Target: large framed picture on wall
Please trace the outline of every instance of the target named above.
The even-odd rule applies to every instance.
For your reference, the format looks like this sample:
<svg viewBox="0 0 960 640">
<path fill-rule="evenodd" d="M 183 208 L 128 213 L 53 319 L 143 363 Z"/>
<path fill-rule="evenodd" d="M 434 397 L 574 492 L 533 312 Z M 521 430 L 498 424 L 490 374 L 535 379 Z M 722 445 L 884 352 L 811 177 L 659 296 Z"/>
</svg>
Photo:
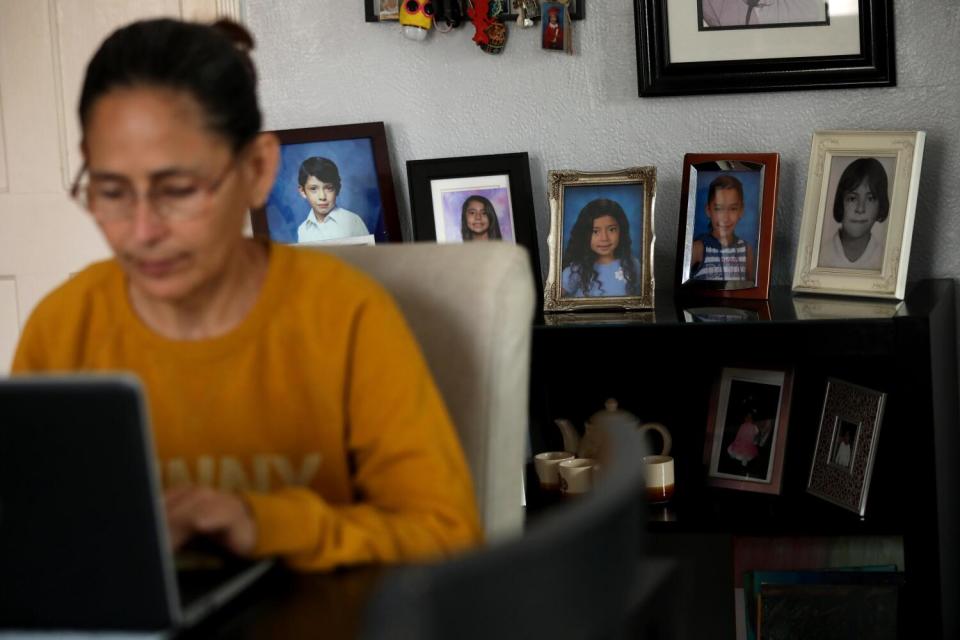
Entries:
<svg viewBox="0 0 960 640">
<path fill-rule="evenodd" d="M 895 86 L 893 20 L 893 2 L 886 0 L 768 0 L 759 3 L 741 0 L 634 0 L 636 44 L 640 96 L 791 90 L 851 87 Z"/>
</svg>

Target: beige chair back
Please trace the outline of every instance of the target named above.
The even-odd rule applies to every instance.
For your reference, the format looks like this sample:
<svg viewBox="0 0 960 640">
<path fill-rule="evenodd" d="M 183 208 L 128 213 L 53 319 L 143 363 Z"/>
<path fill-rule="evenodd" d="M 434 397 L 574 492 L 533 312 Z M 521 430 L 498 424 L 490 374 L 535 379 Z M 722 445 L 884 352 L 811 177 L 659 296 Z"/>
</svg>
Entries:
<svg viewBox="0 0 960 640">
<path fill-rule="evenodd" d="M 528 429 L 528 403 L 532 321 L 535 304 L 535 292 L 528 253 L 517 245 L 499 242 L 479 242 L 463 244 L 412 243 L 369 246 L 325 246 L 321 249 L 337 255 L 379 281 L 395 297 L 423 351 L 457 429 L 473 476 L 479 509 L 488 541 L 520 533 L 523 524 L 522 481 Z"/>
</svg>

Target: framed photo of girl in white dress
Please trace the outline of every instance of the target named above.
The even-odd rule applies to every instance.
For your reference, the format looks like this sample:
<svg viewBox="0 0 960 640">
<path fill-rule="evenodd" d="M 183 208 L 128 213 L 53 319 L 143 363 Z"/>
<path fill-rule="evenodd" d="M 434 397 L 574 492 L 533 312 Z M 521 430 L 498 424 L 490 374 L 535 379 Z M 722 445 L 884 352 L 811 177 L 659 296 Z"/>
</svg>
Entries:
<svg viewBox="0 0 960 640">
<path fill-rule="evenodd" d="M 791 369 L 741 368 L 725 367 L 713 387 L 705 441 L 704 460 L 707 466 L 707 482 L 712 486 L 747 491 L 775 494 L 780 493 L 791 398 L 793 373 Z"/>
<path fill-rule="evenodd" d="M 822 131 L 814 133 L 793 284 L 793 291 L 899 299 L 904 296 L 925 135 L 924 131 Z"/>
</svg>

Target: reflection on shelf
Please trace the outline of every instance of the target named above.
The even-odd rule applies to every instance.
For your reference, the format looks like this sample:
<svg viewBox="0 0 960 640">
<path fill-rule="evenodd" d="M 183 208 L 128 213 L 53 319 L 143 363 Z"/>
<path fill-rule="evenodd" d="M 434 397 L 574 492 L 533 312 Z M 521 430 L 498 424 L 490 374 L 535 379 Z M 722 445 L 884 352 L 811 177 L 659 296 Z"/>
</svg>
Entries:
<svg viewBox="0 0 960 640">
<path fill-rule="evenodd" d="M 769 310 L 764 304 L 762 308 L 744 308 L 731 305 L 725 306 L 715 306 L 691 307 L 683 309 L 683 318 L 686 323 L 728 322 L 745 322 L 769 320 Z"/>
<path fill-rule="evenodd" d="M 797 319 L 804 320 L 833 319 L 843 319 L 850 318 L 865 319 L 874 318 L 879 319 L 892 318 L 903 305 L 902 301 L 855 300 L 806 296 L 795 296 L 792 301 Z"/>
<path fill-rule="evenodd" d="M 548 326 L 589 326 L 639 324 L 652 324 L 656 321 L 653 311 L 616 311 L 612 312 L 583 312 L 544 314 L 544 324 Z"/>
</svg>

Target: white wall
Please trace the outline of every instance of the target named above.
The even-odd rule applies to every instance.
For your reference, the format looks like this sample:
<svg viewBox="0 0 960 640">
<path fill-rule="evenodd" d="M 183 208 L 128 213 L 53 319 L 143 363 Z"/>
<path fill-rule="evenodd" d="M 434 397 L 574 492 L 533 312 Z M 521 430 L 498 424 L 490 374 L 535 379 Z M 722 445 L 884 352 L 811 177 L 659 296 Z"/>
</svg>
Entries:
<svg viewBox="0 0 960 640">
<path fill-rule="evenodd" d="M 406 160 L 523 151 L 529 152 L 544 274 L 548 254 L 545 239 L 549 216 L 546 198 L 546 174 L 549 169 L 605 170 L 645 164 L 657 166 L 655 275 L 661 286 L 672 284 L 677 232 L 682 157 L 685 152 L 781 152 L 780 206 L 777 215 L 773 282 L 791 283 L 812 132 L 817 129 L 925 129 L 927 134 L 909 278 L 960 276 L 960 159 L 960 3 L 955 0 L 904 0 L 894 4 L 898 85 L 890 89 L 837 90 L 655 98 L 638 98 L 633 6 L 630 0 L 587 0 L 587 20 L 575 22 L 575 56 L 540 50 L 536 30 L 521 30 L 511 25 L 506 51 L 500 56 L 487 55 L 472 43 L 472 25 L 447 34 L 433 33 L 422 44 L 403 38 L 396 23 L 365 23 L 362 0 L 245 0 L 245 18 L 258 40 L 257 57 L 267 129 L 282 129 L 380 120 L 385 121 L 405 234 L 409 232 Z"/>
</svg>

